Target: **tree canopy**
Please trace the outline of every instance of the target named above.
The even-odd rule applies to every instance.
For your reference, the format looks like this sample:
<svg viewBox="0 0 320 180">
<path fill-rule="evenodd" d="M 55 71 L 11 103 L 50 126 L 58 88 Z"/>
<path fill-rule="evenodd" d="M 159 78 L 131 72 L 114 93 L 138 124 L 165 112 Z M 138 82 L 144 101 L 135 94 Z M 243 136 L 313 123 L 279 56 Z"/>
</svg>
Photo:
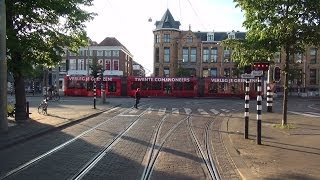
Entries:
<svg viewBox="0 0 320 180">
<path fill-rule="evenodd" d="M 34 67 L 41 65 L 48 67 L 53 66 L 62 60 L 62 55 L 66 47 L 74 52 L 81 46 L 88 44 L 88 38 L 85 29 L 85 22 L 92 20 L 96 14 L 83 10 L 84 7 L 92 5 L 93 0 L 6 0 L 6 29 L 7 39 L 6 43 L 7 47 L 8 70 L 13 73 L 14 79 L 16 99 L 16 120 L 22 120 L 26 119 L 24 83 L 24 75 Z"/>
<path fill-rule="evenodd" d="M 285 53 L 285 64 L 282 68 L 284 79 L 283 118 L 283 124 L 287 124 L 287 100 L 288 90 L 289 56 L 291 54 L 304 52 L 308 46 L 314 46 L 318 47 L 320 44 L 320 4 L 318 0 L 239 0 L 234 0 L 236 6 L 241 8 L 245 15 L 244 27 L 247 29 L 246 40 L 240 41 L 227 42 L 227 44 L 232 45 L 236 50 L 240 59 L 241 63 L 254 60 L 254 58 L 248 59 L 248 57 L 255 57 L 255 52 L 266 52 L 266 56 L 274 53 L 278 49 L 282 49 Z"/>
</svg>

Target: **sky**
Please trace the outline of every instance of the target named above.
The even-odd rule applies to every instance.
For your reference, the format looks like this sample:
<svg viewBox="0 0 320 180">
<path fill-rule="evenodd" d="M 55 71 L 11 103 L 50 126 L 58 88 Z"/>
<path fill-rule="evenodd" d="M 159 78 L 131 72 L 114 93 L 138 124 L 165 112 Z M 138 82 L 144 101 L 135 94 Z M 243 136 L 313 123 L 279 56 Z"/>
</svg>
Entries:
<svg viewBox="0 0 320 180">
<path fill-rule="evenodd" d="M 235 8 L 234 0 L 94 0 L 94 6 L 85 9 L 98 14 L 94 19 L 86 24 L 87 28 L 86 28 L 89 38 L 99 43 L 107 37 L 114 37 L 120 41 L 130 52 L 133 56 L 134 60 L 142 65 L 146 70 L 147 75 L 153 74 L 153 31 L 155 28 L 155 22 L 160 21 L 166 10 L 169 9 L 175 20 L 181 22 L 180 30 L 188 30 L 190 25 L 192 31 L 200 31 L 204 32 L 219 31 L 228 32 L 233 30 L 238 31 L 245 31 L 245 29 L 242 25 L 244 18 L 243 14 L 239 8 Z M 151 17 L 152 22 L 148 21 Z"/>
</svg>

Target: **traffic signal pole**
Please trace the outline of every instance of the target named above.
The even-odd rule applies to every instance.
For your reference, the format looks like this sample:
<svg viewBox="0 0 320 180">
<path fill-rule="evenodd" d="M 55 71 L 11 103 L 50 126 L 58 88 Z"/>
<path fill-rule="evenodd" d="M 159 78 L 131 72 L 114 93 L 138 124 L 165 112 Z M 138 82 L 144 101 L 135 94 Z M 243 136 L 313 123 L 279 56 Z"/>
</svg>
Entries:
<svg viewBox="0 0 320 180">
<path fill-rule="evenodd" d="M 247 139 L 248 139 L 249 125 L 249 102 L 250 98 L 249 93 L 250 89 L 249 85 L 250 79 L 246 79 L 245 88 L 245 114 L 244 112 L 245 120 L 245 125 L 244 138 Z"/>
<path fill-rule="evenodd" d="M 267 80 L 267 105 L 266 103 L 267 107 L 267 112 L 272 112 L 273 100 L 273 92 L 270 86 L 271 83 L 273 83 L 272 76 L 273 72 L 272 74 L 272 70 L 271 66 L 269 66 Z"/>
<path fill-rule="evenodd" d="M 7 109 L 7 70 L 6 49 L 6 15 L 5 0 L 0 0 L 0 22 L 2 22 L 0 25 L 0 103 L 0 133 L 4 133 L 8 132 L 8 128 Z"/>
<path fill-rule="evenodd" d="M 261 76 L 258 76 L 257 89 L 257 118 L 256 116 L 257 122 L 257 134 L 256 139 L 257 137 L 256 141 L 258 145 L 261 145 L 261 119 L 262 105 L 261 88 Z"/>
</svg>

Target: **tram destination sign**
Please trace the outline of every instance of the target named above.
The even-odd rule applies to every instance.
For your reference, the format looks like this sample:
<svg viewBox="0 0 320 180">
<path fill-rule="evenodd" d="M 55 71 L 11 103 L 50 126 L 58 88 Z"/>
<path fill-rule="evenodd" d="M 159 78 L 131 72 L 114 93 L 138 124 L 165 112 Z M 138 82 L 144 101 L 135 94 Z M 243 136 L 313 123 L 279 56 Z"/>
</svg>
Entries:
<svg viewBox="0 0 320 180">
<path fill-rule="evenodd" d="M 256 77 L 252 74 L 241 74 L 241 78 L 244 79 L 252 79 Z"/>
</svg>

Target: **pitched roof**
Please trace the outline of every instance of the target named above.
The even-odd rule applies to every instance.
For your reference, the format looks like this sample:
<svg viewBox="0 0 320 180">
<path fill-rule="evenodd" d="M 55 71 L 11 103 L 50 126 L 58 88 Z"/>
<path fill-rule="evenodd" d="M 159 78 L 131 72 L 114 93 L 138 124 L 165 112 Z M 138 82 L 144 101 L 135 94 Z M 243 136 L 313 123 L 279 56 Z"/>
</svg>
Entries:
<svg viewBox="0 0 320 180">
<path fill-rule="evenodd" d="M 166 28 L 170 28 L 179 29 L 180 24 L 181 25 L 179 21 L 175 21 L 170 11 L 169 10 L 168 8 L 160 21 L 156 21 L 155 26 L 156 24 L 156 30 Z"/>
<path fill-rule="evenodd" d="M 125 47 L 114 37 L 106 37 L 103 41 L 98 44 L 98 46 L 121 46 Z"/>
</svg>

